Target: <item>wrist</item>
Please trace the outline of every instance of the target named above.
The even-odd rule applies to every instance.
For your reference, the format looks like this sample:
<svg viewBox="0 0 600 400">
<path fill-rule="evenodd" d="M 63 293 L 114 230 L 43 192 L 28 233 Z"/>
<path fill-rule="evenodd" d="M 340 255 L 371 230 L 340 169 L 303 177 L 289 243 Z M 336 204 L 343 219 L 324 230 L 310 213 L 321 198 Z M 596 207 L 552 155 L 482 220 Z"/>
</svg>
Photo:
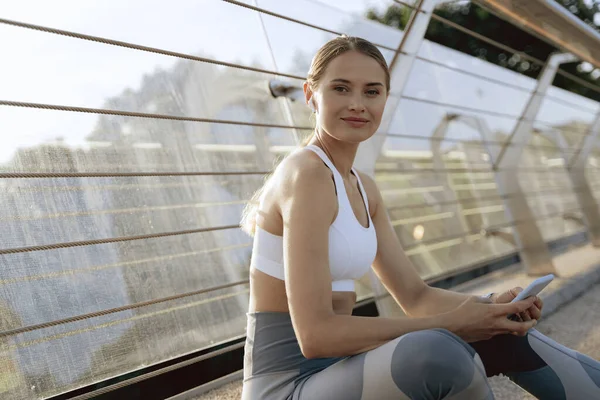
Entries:
<svg viewBox="0 0 600 400">
<path fill-rule="evenodd" d="M 456 310 L 452 310 L 438 315 L 434 317 L 435 319 L 435 323 L 436 327 L 447 330 L 451 332 L 455 331 L 457 327 L 457 317 L 455 311 Z"/>
</svg>

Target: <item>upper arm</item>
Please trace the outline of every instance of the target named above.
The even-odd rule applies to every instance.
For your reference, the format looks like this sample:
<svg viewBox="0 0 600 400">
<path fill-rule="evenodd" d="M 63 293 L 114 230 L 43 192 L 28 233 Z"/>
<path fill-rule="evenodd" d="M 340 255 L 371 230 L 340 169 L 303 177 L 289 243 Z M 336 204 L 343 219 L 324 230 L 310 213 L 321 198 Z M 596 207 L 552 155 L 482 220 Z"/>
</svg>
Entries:
<svg viewBox="0 0 600 400">
<path fill-rule="evenodd" d="M 374 271 L 385 287 L 401 306 L 407 314 L 423 292 L 428 286 L 419 275 L 408 257 L 404 251 L 392 225 L 380 192 L 374 180 L 361 172 L 360 176 L 368 196 L 370 205 L 371 215 L 377 236 L 378 248 L 373 265 Z"/>
<path fill-rule="evenodd" d="M 328 246 L 329 228 L 337 208 L 335 189 L 329 170 L 323 166 L 321 160 L 305 155 L 301 157 L 293 156 L 284 168 L 281 191 L 282 195 L 281 212 L 283 223 L 284 258 L 286 290 L 291 318 L 301 346 L 310 342 L 311 330 L 320 319 L 333 313 L 332 304 L 331 277 L 329 266 L 329 253 Z"/>
</svg>

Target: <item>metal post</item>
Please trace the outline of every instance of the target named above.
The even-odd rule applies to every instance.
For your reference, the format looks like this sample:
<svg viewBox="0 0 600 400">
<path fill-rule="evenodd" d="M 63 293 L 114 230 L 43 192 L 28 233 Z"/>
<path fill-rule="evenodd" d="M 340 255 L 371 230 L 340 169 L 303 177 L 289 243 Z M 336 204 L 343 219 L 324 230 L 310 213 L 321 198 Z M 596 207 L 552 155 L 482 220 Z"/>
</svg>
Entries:
<svg viewBox="0 0 600 400">
<path fill-rule="evenodd" d="M 537 115 L 548 88 L 552 83 L 560 64 L 577 61 L 577 60 L 571 53 L 555 53 L 550 56 L 545 66 L 538 79 L 537 84 L 516 125 L 513 131 L 506 142 L 494 164 L 494 169 L 500 169 L 509 166 L 513 166 L 517 164 L 521 157 L 524 148 L 531 136 L 534 121 Z M 507 152 L 508 144 L 514 144 L 513 148 Z"/>
<path fill-rule="evenodd" d="M 538 80 L 537 85 L 523 111 L 512 133 L 493 162 L 495 177 L 499 194 L 504 197 L 505 207 L 505 213 L 508 220 L 513 223 L 513 230 L 516 242 L 520 250 L 521 259 L 526 271 L 530 275 L 542 275 L 550 273 L 556 274 L 551 255 L 540 231 L 535 221 L 534 216 L 518 181 L 517 168 L 525 146 L 530 140 L 534 122 L 548 88 L 552 83 L 560 64 L 576 61 L 575 57 L 568 53 L 557 53 L 550 56 Z M 486 136 L 485 140 L 492 140 Z"/>
<path fill-rule="evenodd" d="M 450 212 L 454 215 L 449 221 L 449 234 L 465 234 L 468 230 L 467 224 L 463 215 L 462 210 L 455 192 L 451 186 L 451 178 L 448 174 L 444 172 L 445 166 L 443 159 L 443 155 L 441 151 L 441 145 L 446 136 L 450 123 L 460 117 L 456 114 L 446 114 L 435 129 L 430 141 L 432 153 L 433 168 L 443 188 L 444 204 L 442 207 L 445 211 Z M 443 173 L 444 177 L 440 178 Z"/>
<path fill-rule="evenodd" d="M 510 234 L 497 230 L 489 231 L 485 227 L 486 236 L 496 236 L 501 238 L 516 247 L 520 248 L 522 261 L 529 273 L 533 275 L 548 273 L 553 273 L 554 269 L 545 243 L 535 223 L 525 197 L 518 184 L 516 168 L 502 171 L 492 170 L 498 187 L 499 194 L 504 197 L 505 211 L 508 221 L 513 223 L 514 234 Z M 489 144 L 493 140 L 492 133 L 484 120 L 478 117 L 458 115 L 455 119 L 479 131 L 483 138 L 490 156 L 490 161 L 493 166 L 499 159 L 501 152 L 497 147 Z M 537 233 L 539 242 L 525 241 L 519 242 L 519 238 L 535 238 Z M 537 249 L 541 247 L 541 250 L 528 251 L 529 248 Z M 528 249 L 523 246 L 523 242 L 527 243 Z M 540 258 L 548 254 L 548 259 Z M 548 268 L 549 259 L 552 270 Z M 509 181 L 510 187 L 505 183 Z M 540 266 L 544 266 L 543 270 Z"/>
<path fill-rule="evenodd" d="M 497 236 L 519 248 L 522 261 L 529 275 L 542 275 L 548 273 L 555 273 L 551 258 L 545 242 L 536 224 L 526 198 L 519 185 L 516 167 L 502 170 L 493 169 L 499 195 L 503 197 L 505 212 L 508 222 L 512 223 L 514 239 L 509 240 L 507 233 L 495 230 L 489 231 L 485 227 L 486 236 Z M 489 143 L 493 140 L 493 135 L 486 123 L 481 118 L 469 116 L 460 116 L 460 121 L 474 128 L 479 131 L 489 152 L 491 165 L 497 164 L 501 152 Z"/>
<path fill-rule="evenodd" d="M 442 0 L 419 0 L 407 26 L 400 44 L 389 66 L 391 77 L 391 90 L 377 135 L 360 144 L 354 164 L 364 173 L 373 176 L 376 162 L 380 155 L 392 120 L 399 106 L 403 92 L 409 77 L 417 54 L 422 43 L 431 18 L 432 13 L 435 7 Z M 376 276 L 371 270 L 369 276 L 373 293 L 377 299 L 376 303 L 380 316 L 394 316 L 402 312 L 391 296 L 383 296 L 388 292 Z"/>
<path fill-rule="evenodd" d="M 374 176 L 375 163 L 380 154 L 392 120 L 397 110 L 416 57 L 428 27 L 434 7 L 443 0 L 419 0 L 407 25 L 401 42 L 389 66 L 391 77 L 391 90 L 378 132 L 379 134 L 364 142 L 359 147 L 355 164 L 360 170 L 369 175 Z"/>
<path fill-rule="evenodd" d="M 520 252 L 522 263 L 526 271 L 530 275 L 543 275 L 551 273 L 556 274 L 551 255 L 537 224 L 526 197 L 521 188 L 518 181 L 517 169 L 511 169 L 507 170 L 495 171 L 495 177 L 499 195 L 504 197 L 505 213 L 508 221 L 513 224 L 513 233 Z"/>
<path fill-rule="evenodd" d="M 572 188 L 575 194 L 582 213 L 584 222 L 588 230 L 590 242 L 596 247 L 600 247 L 600 213 L 597 202 L 590 187 L 585 175 L 586 164 L 588 157 L 594 146 L 596 140 L 600 131 L 600 112 L 598 112 L 595 121 L 591 124 L 589 129 L 577 152 L 573 156 L 570 161 L 565 151 L 563 151 L 565 161 L 567 164 L 567 170 L 571 183 Z M 567 146 L 566 141 L 560 132 L 556 132 L 557 138 L 561 148 L 565 150 Z"/>
<path fill-rule="evenodd" d="M 599 110 L 594 121 L 591 125 L 584 139 L 579 147 L 576 152 L 570 160 L 566 159 L 569 169 L 580 169 L 584 168 L 588 157 L 594 147 L 594 143 L 597 137 L 600 132 L 600 112 Z"/>
</svg>

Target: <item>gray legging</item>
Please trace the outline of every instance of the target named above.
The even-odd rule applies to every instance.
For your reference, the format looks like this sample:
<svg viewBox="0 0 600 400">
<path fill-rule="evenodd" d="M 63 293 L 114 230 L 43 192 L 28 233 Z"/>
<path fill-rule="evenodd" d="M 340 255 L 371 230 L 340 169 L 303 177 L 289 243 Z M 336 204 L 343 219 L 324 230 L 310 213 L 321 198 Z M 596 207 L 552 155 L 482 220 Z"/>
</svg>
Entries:
<svg viewBox="0 0 600 400">
<path fill-rule="evenodd" d="M 494 398 L 486 377 L 502 373 L 539 399 L 600 399 L 600 362 L 560 345 L 533 329 L 524 337 L 500 335 L 488 340 L 469 344 L 450 332 L 440 329 L 411 332 L 365 353 L 343 358 L 307 359 L 302 356 L 288 313 L 261 312 L 248 315 L 248 327 L 245 354 L 243 400 L 352 400 L 457 399 L 480 400 Z"/>
</svg>

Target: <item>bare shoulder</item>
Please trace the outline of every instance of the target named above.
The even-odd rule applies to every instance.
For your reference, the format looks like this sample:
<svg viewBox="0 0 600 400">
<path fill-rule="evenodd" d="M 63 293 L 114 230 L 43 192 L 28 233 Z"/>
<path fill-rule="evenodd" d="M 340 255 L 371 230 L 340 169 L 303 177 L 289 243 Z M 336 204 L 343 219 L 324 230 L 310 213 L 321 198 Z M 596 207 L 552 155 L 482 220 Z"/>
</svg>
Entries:
<svg viewBox="0 0 600 400">
<path fill-rule="evenodd" d="M 266 184 L 260 199 L 260 211 L 258 219 L 262 228 L 281 236 L 285 225 L 292 217 L 292 213 L 300 218 L 311 218 L 315 216 L 319 218 L 328 219 L 331 215 L 335 215 L 337 208 L 334 185 L 331 172 L 317 155 L 310 151 L 301 149 L 286 157 L 276 168 L 273 174 Z"/>
<path fill-rule="evenodd" d="M 355 169 L 358 173 L 366 193 L 369 204 L 369 212 L 373 218 L 378 206 L 382 203 L 381 195 L 378 187 L 374 179 L 370 176 L 360 171 Z"/>
<path fill-rule="evenodd" d="M 297 197 L 304 192 L 308 192 L 317 197 L 325 196 L 326 199 L 331 195 L 335 196 L 335 187 L 332 178 L 332 173 L 324 164 L 320 158 L 310 150 L 299 150 L 287 157 L 277 168 L 275 172 L 275 178 L 279 193 L 283 199 L 293 197 Z"/>
</svg>

